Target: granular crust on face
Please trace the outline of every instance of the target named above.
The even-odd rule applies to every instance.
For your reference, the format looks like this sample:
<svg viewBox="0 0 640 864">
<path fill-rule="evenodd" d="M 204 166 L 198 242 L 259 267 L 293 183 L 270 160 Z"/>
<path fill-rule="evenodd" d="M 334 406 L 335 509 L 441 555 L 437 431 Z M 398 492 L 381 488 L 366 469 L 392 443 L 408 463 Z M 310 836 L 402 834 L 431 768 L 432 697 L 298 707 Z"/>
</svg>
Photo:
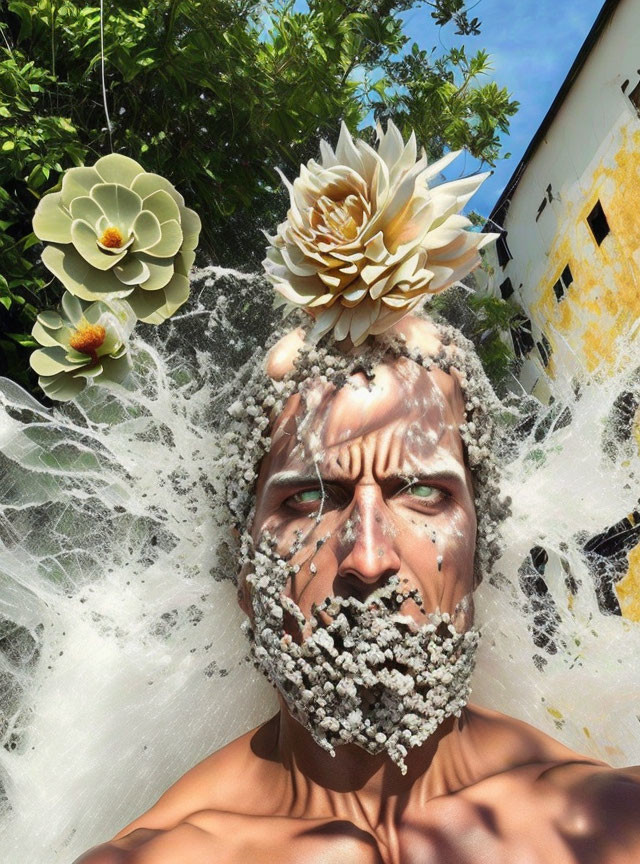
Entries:
<svg viewBox="0 0 640 864">
<path fill-rule="evenodd" d="M 281 693 L 290 712 L 311 734 L 317 744 L 335 756 L 335 747 L 353 742 L 372 755 L 385 751 L 404 775 L 407 769 L 405 758 L 409 750 L 421 746 L 449 716 L 459 716 L 468 699 L 480 632 L 473 628 L 458 633 L 448 613 L 431 613 L 421 625 L 402 612 L 406 600 L 423 605 L 418 590 L 402 588 L 396 575 L 362 601 L 354 597 L 331 597 L 312 608 L 311 632 L 301 637 L 308 624 L 295 602 L 285 594 L 285 588 L 298 571 L 276 552 L 277 541 L 264 534 L 255 548 L 246 549 L 251 561 L 247 579 L 251 590 L 252 620 L 244 622 L 255 664 Z M 285 624 L 288 615 L 299 631 L 292 635 Z"/>
<path fill-rule="evenodd" d="M 239 564 L 244 577 L 241 588 L 251 618 L 244 623 L 256 665 L 279 690 L 292 713 L 311 733 L 318 744 L 330 752 L 341 743 L 355 742 L 372 754 L 384 750 L 403 772 L 408 749 L 421 745 L 449 715 L 458 715 L 468 700 L 479 634 L 474 628 L 458 633 L 448 613 L 431 613 L 439 618 L 413 632 L 396 621 L 405 600 L 421 601 L 421 597 L 408 597 L 392 577 L 376 593 L 374 608 L 354 597 L 329 598 L 312 611 L 310 634 L 303 612 L 284 590 L 297 569 L 290 563 L 303 544 L 302 533 L 282 558 L 268 536 L 251 537 L 260 462 L 270 450 L 274 430 L 298 435 L 295 410 L 282 414 L 289 400 L 304 401 L 316 382 L 332 383 L 339 391 L 354 374 L 372 381 L 378 366 L 404 357 L 429 371 L 450 406 L 464 446 L 465 461 L 472 475 L 477 524 L 474 576 L 475 585 L 489 572 L 500 554 L 497 532 L 499 522 L 508 515 L 509 503 L 500 497 L 494 418 L 501 407 L 470 343 L 451 327 L 439 325 L 433 351 L 423 354 L 396 334 L 379 336 L 353 356 L 340 352 L 328 337 L 322 344 L 303 343 L 292 365 L 278 381 L 267 376 L 263 362 L 256 361 L 245 369 L 243 389 L 228 410 L 229 420 L 223 443 L 228 456 L 225 489 L 229 516 L 240 545 L 231 551 L 230 564 Z M 296 624 L 304 638 L 294 639 L 285 621 Z"/>
<path fill-rule="evenodd" d="M 396 334 L 383 334 L 359 350 L 356 356 L 342 353 L 328 336 L 319 345 L 303 342 L 290 370 L 277 382 L 266 375 L 262 357 L 245 369 L 242 392 L 229 408 L 229 423 L 224 435 L 224 445 L 229 455 L 225 488 L 228 513 L 237 536 L 248 535 L 255 507 L 255 492 L 260 463 L 270 449 L 272 425 L 283 412 L 287 400 L 305 392 L 316 381 L 329 382 L 339 389 L 345 385 L 350 375 L 359 373 L 372 380 L 376 366 L 403 356 L 425 368 L 434 376 L 460 421 L 459 428 L 473 482 L 474 498 L 478 526 L 474 567 L 474 579 L 476 586 L 491 571 L 501 551 L 498 539 L 498 526 L 509 514 L 509 501 L 500 495 L 498 458 L 500 442 L 495 420 L 502 407 L 489 382 L 471 343 L 454 328 L 447 325 L 435 324 L 439 340 L 430 354 L 423 354 Z M 267 350 L 284 336 L 281 332 L 275 334 Z"/>
</svg>

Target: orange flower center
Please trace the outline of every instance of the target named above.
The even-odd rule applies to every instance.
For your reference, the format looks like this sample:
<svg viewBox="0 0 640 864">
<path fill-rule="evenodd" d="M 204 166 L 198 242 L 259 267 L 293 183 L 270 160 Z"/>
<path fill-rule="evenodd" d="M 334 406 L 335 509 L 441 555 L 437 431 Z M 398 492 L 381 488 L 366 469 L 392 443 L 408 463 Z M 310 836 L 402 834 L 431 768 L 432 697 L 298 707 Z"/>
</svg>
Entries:
<svg viewBox="0 0 640 864">
<path fill-rule="evenodd" d="M 70 347 L 82 353 L 92 356 L 94 356 L 96 351 L 104 342 L 106 335 L 106 331 L 104 327 L 100 325 L 88 324 L 77 329 L 72 335 L 69 341 Z"/>
<path fill-rule="evenodd" d="M 117 227 L 107 227 L 104 231 L 99 241 L 105 246 L 109 248 L 119 248 L 123 245 L 124 239 L 120 231 Z"/>
</svg>

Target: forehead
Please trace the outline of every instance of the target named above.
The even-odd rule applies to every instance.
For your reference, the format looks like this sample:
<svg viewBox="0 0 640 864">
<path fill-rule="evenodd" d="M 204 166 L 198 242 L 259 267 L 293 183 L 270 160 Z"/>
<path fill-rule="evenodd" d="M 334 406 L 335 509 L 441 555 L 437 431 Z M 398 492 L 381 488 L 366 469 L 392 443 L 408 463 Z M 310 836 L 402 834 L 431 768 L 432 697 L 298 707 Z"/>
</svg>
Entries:
<svg viewBox="0 0 640 864">
<path fill-rule="evenodd" d="M 371 464 L 394 461 L 388 468 L 412 470 L 437 455 L 460 465 L 464 463 L 463 449 L 458 427 L 464 420 L 464 400 L 457 379 L 437 368 L 427 370 L 405 357 L 376 366 L 373 379 L 369 382 L 362 373 L 351 376 L 346 385 L 340 389 L 321 381 L 312 382 L 303 392 L 292 397 L 272 427 L 272 445 L 260 471 L 262 480 L 278 471 L 294 470 L 311 465 L 322 465 L 323 469 L 353 461 L 349 455 L 355 446 L 359 448 Z"/>
</svg>

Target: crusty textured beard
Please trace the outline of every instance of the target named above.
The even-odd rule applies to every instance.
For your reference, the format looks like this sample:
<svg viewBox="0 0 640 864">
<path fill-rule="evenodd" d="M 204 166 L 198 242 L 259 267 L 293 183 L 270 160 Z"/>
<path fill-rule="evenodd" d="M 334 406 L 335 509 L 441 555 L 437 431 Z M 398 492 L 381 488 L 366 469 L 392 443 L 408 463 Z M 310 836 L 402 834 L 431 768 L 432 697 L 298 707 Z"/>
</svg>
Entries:
<svg viewBox="0 0 640 864">
<path fill-rule="evenodd" d="M 298 606 L 281 592 L 296 569 L 274 553 L 274 544 L 264 539 L 252 555 L 252 572 L 246 577 L 251 587 L 254 625 L 246 624 L 255 663 L 282 695 L 292 716 L 310 732 L 317 744 L 334 755 L 337 744 L 355 743 L 373 755 L 385 750 L 404 775 L 408 771 L 404 759 L 410 749 L 422 745 L 448 716 L 459 715 L 468 700 L 479 634 L 476 629 L 458 633 L 448 613 L 425 614 L 425 624 L 418 625 L 400 609 L 408 599 L 422 607 L 419 591 L 401 589 L 396 576 L 361 602 L 353 597 L 332 597 L 315 607 L 308 623 Z M 285 627 L 285 621 L 296 622 L 301 636 L 295 640 Z"/>
</svg>

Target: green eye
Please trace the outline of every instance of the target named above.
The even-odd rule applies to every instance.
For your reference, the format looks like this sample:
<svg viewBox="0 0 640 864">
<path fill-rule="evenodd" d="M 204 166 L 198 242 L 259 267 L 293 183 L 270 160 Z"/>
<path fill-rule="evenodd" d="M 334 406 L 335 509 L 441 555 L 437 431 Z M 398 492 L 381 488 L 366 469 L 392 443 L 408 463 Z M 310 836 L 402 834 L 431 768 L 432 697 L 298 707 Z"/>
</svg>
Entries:
<svg viewBox="0 0 640 864">
<path fill-rule="evenodd" d="M 440 490 L 428 485 L 422 484 L 412 484 L 407 491 L 413 496 L 425 499 L 435 497 L 440 494 Z"/>
<path fill-rule="evenodd" d="M 291 500 L 297 503 L 306 503 L 320 501 L 322 498 L 322 493 L 320 489 L 308 489 L 291 496 Z"/>
</svg>

